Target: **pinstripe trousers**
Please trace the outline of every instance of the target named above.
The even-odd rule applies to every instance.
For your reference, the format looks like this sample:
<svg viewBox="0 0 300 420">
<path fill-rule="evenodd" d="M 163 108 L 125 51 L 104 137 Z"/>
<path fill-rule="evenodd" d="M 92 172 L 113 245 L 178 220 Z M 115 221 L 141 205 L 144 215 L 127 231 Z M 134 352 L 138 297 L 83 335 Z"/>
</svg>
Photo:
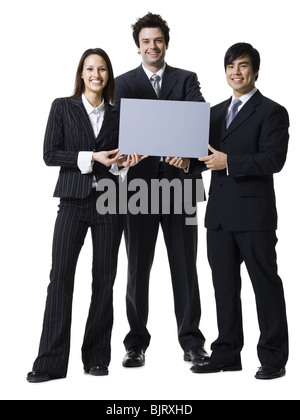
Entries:
<svg viewBox="0 0 300 420">
<path fill-rule="evenodd" d="M 52 254 L 52 264 L 46 302 L 43 325 L 38 355 L 33 366 L 33 370 L 45 371 L 64 378 L 67 372 L 70 348 L 70 338 L 73 292 L 75 272 L 79 254 L 84 242 L 88 229 L 91 228 L 93 251 L 92 280 L 92 294 L 82 347 L 82 362 L 86 370 L 94 366 L 108 366 L 110 362 L 111 349 L 110 345 L 113 322 L 113 287 L 116 275 L 118 252 L 123 229 L 121 216 L 111 214 L 101 215 L 97 213 L 96 204 L 99 193 L 94 189 L 88 197 L 83 199 L 61 198 L 54 231 Z"/>
</svg>

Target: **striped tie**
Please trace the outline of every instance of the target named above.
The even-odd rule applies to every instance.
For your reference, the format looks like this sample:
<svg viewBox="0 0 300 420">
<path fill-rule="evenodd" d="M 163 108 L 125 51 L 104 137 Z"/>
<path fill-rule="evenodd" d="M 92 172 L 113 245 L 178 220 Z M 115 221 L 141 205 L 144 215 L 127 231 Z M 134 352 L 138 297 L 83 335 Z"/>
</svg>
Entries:
<svg viewBox="0 0 300 420">
<path fill-rule="evenodd" d="M 157 96 L 159 99 L 160 90 L 159 79 L 160 81 L 160 76 L 159 76 L 155 74 L 153 74 L 150 79 L 151 82 Z"/>
</svg>

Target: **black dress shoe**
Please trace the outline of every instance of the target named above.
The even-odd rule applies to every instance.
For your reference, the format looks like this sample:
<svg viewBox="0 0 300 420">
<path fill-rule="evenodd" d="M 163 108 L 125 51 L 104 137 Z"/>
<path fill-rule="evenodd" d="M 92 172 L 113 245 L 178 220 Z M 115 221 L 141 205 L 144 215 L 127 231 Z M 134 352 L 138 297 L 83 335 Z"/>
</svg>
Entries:
<svg viewBox="0 0 300 420">
<path fill-rule="evenodd" d="M 126 354 L 123 360 L 122 365 L 125 367 L 140 367 L 144 365 L 145 363 L 145 354 L 143 349 L 137 348 L 130 348 L 132 349 L 128 349 Z"/>
<path fill-rule="evenodd" d="M 205 350 L 203 346 L 197 346 L 193 347 L 188 351 L 184 353 L 184 361 L 190 361 L 194 364 L 202 363 L 204 361 L 209 359 L 209 355 L 208 354 Z"/>
<path fill-rule="evenodd" d="M 279 368 L 268 366 L 264 366 L 263 364 L 256 373 L 255 378 L 258 379 L 274 379 L 279 378 L 285 376 L 286 372 L 285 368 Z"/>
<path fill-rule="evenodd" d="M 202 364 L 196 364 L 191 367 L 191 371 L 195 373 L 212 373 L 224 371 L 240 371 L 242 370 L 242 366 L 239 360 L 235 363 L 229 365 L 216 363 L 211 361 L 206 361 L 208 362 L 202 362 Z"/>
<path fill-rule="evenodd" d="M 86 373 L 91 375 L 94 376 L 104 376 L 108 375 L 108 368 L 105 366 L 95 366 L 88 369 L 84 369 Z"/>
<path fill-rule="evenodd" d="M 63 377 L 55 375 L 45 371 L 32 371 L 27 374 L 27 381 L 31 383 L 39 383 L 57 379 L 62 379 Z"/>
</svg>

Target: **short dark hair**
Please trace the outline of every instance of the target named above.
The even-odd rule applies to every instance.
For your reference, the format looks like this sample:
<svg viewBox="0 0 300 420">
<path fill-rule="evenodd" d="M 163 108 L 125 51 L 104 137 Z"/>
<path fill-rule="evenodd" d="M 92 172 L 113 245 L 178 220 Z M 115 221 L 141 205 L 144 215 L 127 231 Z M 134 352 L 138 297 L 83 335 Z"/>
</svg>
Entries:
<svg viewBox="0 0 300 420">
<path fill-rule="evenodd" d="M 116 92 L 115 82 L 112 65 L 109 57 L 105 51 L 100 48 L 92 48 L 94 49 L 89 49 L 84 52 L 79 62 L 76 74 L 75 81 L 74 91 L 72 97 L 80 97 L 84 93 L 85 87 L 82 77 L 83 68 L 84 62 L 87 57 L 91 55 L 98 55 L 104 59 L 107 65 L 108 69 L 108 81 L 106 85 L 103 90 L 103 97 L 105 101 L 109 103 L 113 103 L 115 99 L 115 90 Z"/>
<path fill-rule="evenodd" d="M 254 73 L 259 71 L 260 65 L 260 54 L 251 44 L 242 42 L 241 43 L 237 43 L 233 45 L 229 48 L 225 54 L 224 61 L 224 66 L 226 71 L 227 66 L 233 63 L 236 59 L 244 57 L 247 55 L 249 55 Z M 258 74 L 255 79 L 256 81 L 258 77 Z"/>
<path fill-rule="evenodd" d="M 167 47 L 168 46 L 170 38 L 169 34 L 170 30 L 166 21 L 162 19 L 161 15 L 155 14 L 150 13 L 152 12 L 148 12 L 148 14 L 143 17 L 138 19 L 135 24 L 132 24 L 131 26 L 133 30 L 133 36 L 135 43 L 138 47 L 140 47 L 139 40 L 139 35 L 140 31 L 144 28 L 160 28 L 162 31 L 164 36 L 164 40 Z"/>
</svg>

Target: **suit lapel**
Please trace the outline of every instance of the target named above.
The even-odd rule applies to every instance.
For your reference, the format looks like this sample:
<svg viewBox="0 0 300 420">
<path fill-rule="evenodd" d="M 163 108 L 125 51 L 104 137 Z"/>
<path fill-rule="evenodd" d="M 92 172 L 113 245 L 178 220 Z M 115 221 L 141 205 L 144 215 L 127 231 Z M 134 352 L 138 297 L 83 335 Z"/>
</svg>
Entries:
<svg viewBox="0 0 300 420">
<path fill-rule="evenodd" d="M 172 91 L 178 80 L 178 77 L 176 71 L 173 67 L 166 65 L 166 67 L 163 75 L 161 92 L 160 97 L 160 99 L 164 100 L 168 99 L 169 96 Z"/>
<path fill-rule="evenodd" d="M 72 98 L 69 98 L 69 102 L 70 102 L 72 106 L 71 109 L 73 112 L 75 116 L 75 121 L 79 121 L 79 127 L 84 130 L 87 137 L 92 143 L 93 144 L 95 144 L 93 128 L 92 127 L 87 113 L 82 102 L 82 101 L 81 97 L 76 97 Z"/>
<path fill-rule="evenodd" d="M 218 106 L 214 108 L 214 119 L 213 121 L 217 122 L 217 126 L 218 126 L 220 131 L 221 139 L 222 141 L 228 134 L 228 130 L 226 130 L 226 121 L 227 111 L 229 106 L 231 102 L 231 98 L 229 99 Z M 211 129 L 216 127 L 214 127 L 211 127 Z"/>
<path fill-rule="evenodd" d="M 258 90 L 247 102 L 238 113 L 228 128 L 228 129 L 225 128 L 227 112 L 227 109 L 230 104 L 231 99 L 226 103 L 225 104 L 225 109 L 223 109 L 224 115 L 224 125 L 223 123 L 224 130 L 222 131 L 223 135 L 223 140 L 227 137 L 234 131 L 237 129 L 250 118 L 251 115 L 256 112 L 256 106 L 260 104 L 261 102 L 262 96 L 261 94 Z"/>
<path fill-rule="evenodd" d="M 118 111 L 110 105 L 106 103 L 106 107 L 105 111 L 104 120 L 101 127 L 100 131 L 96 140 L 96 144 L 98 144 L 102 142 L 112 131 L 116 127 L 118 120 L 116 117 L 115 113 L 119 112 Z"/>
<path fill-rule="evenodd" d="M 142 65 L 140 65 L 136 70 L 133 75 L 133 80 L 132 82 L 135 87 L 135 92 L 139 93 L 139 98 L 142 99 L 157 99 L 156 93 L 155 92 L 151 84 L 151 83 L 142 67 Z"/>
</svg>

